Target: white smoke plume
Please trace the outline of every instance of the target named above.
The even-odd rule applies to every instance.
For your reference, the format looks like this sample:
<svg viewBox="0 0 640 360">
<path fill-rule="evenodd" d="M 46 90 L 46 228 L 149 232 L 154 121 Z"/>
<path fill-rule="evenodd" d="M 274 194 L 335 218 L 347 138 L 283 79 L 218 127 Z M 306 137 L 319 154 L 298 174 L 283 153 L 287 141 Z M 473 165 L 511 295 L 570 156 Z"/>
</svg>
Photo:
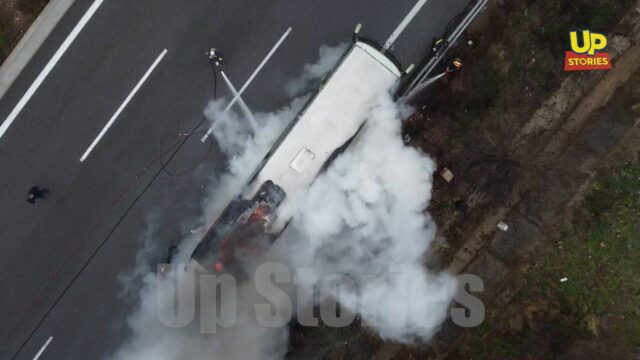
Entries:
<svg viewBox="0 0 640 360">
<path fill-rule="evenodd" d="M 454 293 L 456 284 L 452 277 L 444 274 L 437 275 L 427 273 L 421 260 L 435 235 L 435 223 L 422 213 L 430 200 L 432 175 L 435 169 L 434 162 L 416 149 L 405 146 L 400 138 L 401 124 L 400 110 L 387 93 L 372 104 L 366 127 L 346 151 L 314 183 L 303 199 L 293 222 L 298 243 L 294 239 L 291 261 L 302 267 L 313 265 L 317 277 L 329 279 L 334 276 L 347 276 L 358 285 L 355 289 L 345 286 L 330 288 L 328 292 L 346 308 L 361 315 L 362 319 L 377 330 L 382 337 L 399 341 L 428 340 L 445 318 L 447 308 Z"/>
<path fill-rule="evenodd" d="M 202 333 L 197 321 L 185 327 L 171 328 L 162 323 L 157 314 L 172 311 L 166 309 L 172 306 L 175 291 L 192 291 L 194 299 L 198 297 L 198 289 L 183 277 L 178 268 L 160 278 L 155 272 L 149 272 L 150 255 L 154 246 L 150 236 L 156 226 L 151 222 L 149 229 L 144 235 L 144 247 L 136 258 L 136 267 L 132 273 L 121 276 L 125 295 L 130 295 L 136 282 L 140 288 L 137 298 L 138 306 L 127 321 L 133 335 L 110 357 L 117 360 L 162 359 L 281 359 L 287 349 L 288 329 L 283 327 L 277 329 L 260 326 L 252 315 L 253 306 L 258 300 L 254 288 L 245 284 L 238 288 L 237 321 L 234 327 L 219 330 L 212 335 Z M 305 103 L 307 96 L 301 96 L 292 100 L 289 106 L 272 113 L 257 113 L 256 118 L 260 125 L 260 132 L 253 134 L 245 119 L 231 111 L 222 111 L 227 103 L 224 98 L 210 102 L 204 112 L 213 123 L 214 128 L 213 135 L 219 147 L 228 157 L 227 169 L 223 174 L 212 178 L 208 197 L 203 203 L 204 230 L 209 227 L 225 207 L 240 191 L 252 173 L 289 121 L 293 119 Z M 323 46 L 318 64 L 307 69 L 313 73 L 305 72 L 300 78 L 286 87 L 297 94 L 330 70 L 339 58 L 332 54 L 343 51 L 344 44 L 334 49 Z M 173 264 L 185 264 L 203 235 L 204 231 L 192 234 L 184 239 L 180 245 L 180 252 L 173 259 Z M 221 307 L 229 305 L 222 301 Z"/>
<path fill-rule="evenodd" d="M 158 230 L 158 221 L 159 213 L 153 212 L 147 216 L 148 227 L 142 235 L 142 248 L 136 253 L 136 267 L 130 272 L 119 274 L 118 278 L 123 287 L 119 295 L 120 298 L 126 299 L 135 297 L 139 290 L 140 285 L 151 269 L 149 265 L 149 259 L 153 258 L 159 251 L 159 245 L 154 241 Z"/>
<path fill-rule="evenodd" d="M 287 84 L 285 89 L 287 94 L 291 97 L 297 96 L 312 90 L 310 86 L 315 84 L 317 80 L 322 78 L 338 61 L 347 49 L 348 45 L 347 43 L 342 43 L 336 46 L 322 45 L 319 50 L 319 60 L 315 63 L 306 64 L 304 67 L 303 75 L 291 81 Z"/>
<path fill-rule="evenodd" d="M 306 98 L 302 97 L 293 100 L 289 106 L 272 113 L 257 113 L 256 118 L 260 126 L 260 131 L 254 134 L 245 119 L 231 111 L 223 112 L 227 103 L 223 100 L 211 101 L 205 110 L 205 115 L 214 123 L 213 136 L 218 145 L 228 158 L 227 170 L 222 174 L 212 179 L 208 191 L 207 199 L 203 202 L 205 225 L 204 229 L 208 228 L 219 215 L 224 208 L 240 191 L 285 127 L 295 116 L 303 106 Z M 189 256 L 201 238 L 195 236 L 192 241 L 187 241 L 181 248 L 181 255 Z M 187 257 L 178 257 L 186 261 Z"/>
<path fill-rule="evenodd" d="M 201 359 L 208 358 L 231 359 L 279 359 L 284 356 L 288 335 L 287 328 L 265 328 L 256 323 L 253 315 L 253 306 L 259 299 L 251 286 L 243 285 L 238 290 L 237 303 L 232 300 L 237 308 L 237 321 L 232 328 L 219 328 L 215 334 L 202 334 L 197 313 L 195 315 L 196 321 L 183 327 L 169 328 L 159 319 L 158 313 L 171 313 L 174 305 L 175 287 L 186 293 L 191 293 L 195 302 L 200 298 L 198 287 L 181 274 L 182 266 L 161 277 L 155 273 L 146 273 L 139 295 L 139 306 L 127 322 L 134 335 L 115 355 L 114 359 Z M 245 120 L 232 112 L 222 112 L 227 103 L 223 100 L 212 101 L 205 110 L 205 114 L 214 122 L 214 136 L 220 148 L 229 157 L 227 171 L 212 181 L 209 198 L 203 203 L 203 217 L 206 221 L 202 231 L 190 235 L 181 242 L 179 252 L 173 260 L 173 264 L 186 264 L 205 231 L 218 216 L 222 210 L 240 191 L 253 171 L 286 125 L 298 112 L 304 102 L 303 98 L 294 100 L 290 106 L 273 113 L 255 115 L 261 126 L 260 132 L 253 135 Z M 133 274 L 137 277 L 148 268 L 148 260 L 139 256 Z M 131 285 L 130 276 L 122 276 L 124 287 L 130 292 Z M 141 253 L 148 254 L 149 236 L 145 234 L 145 246 Z M 221 308 L 229 305 L 223 298 Z"/>
<path fill-rule="evenodd" d="M 292 225 L 274 247 L 285 255 L 293 268 L 312 267 L 321 280 L 346 274 L 356 282 L 357 288 L 327 286 L 327 296 L 336 299 L 348 310 L 360 314 L 365 323 L 378 331 L 382 337 L 406 342 L 418 339 L 429 339 L 442 321 L 455 287 L 455 281 L 448 275 L 427 274 L 421 259 L 434 237 L 435 225 L 423 213 L 430 198 L 432 174 L 435 168 L 433 161 L 415 149 L 404 146 L 400 136 L 400 111 L 387 94 L 377 99 L 365 116 L 369 119 L 363 131 L 343 154 L 315 182 L 297 204 Z M 238 289 L 237 320 L 233 327 L 221 328 L 214 334 L 202 334 L 199 322 L 176 328 L 166 327 L 158 317 L 158 313 L 173 305 L 174 285 L 183 290 L 195 286 L 183 280 L 180 271 L 173 271 L 159 280 L 155 273 L 146 273 L 138 297 L 138 307 L 127 321 L 133 336 L 113 355 L 114 359 L 281 359 L 287 351 L 288 327 L 266 328 L 256 322 L 253 307 L 258 301 L 264 302 L 252 286 L 245 284 Z M 204 113 L 214 122 L 214 137 L 228 157 L 227 171 L 212 180 L 208 198 L 204 203 L 203 217 L 207 228 L 242 187 L 283 129 L 304 104 L 305 98 L 297 98 L 286 108 L 274 113 L 255 115 L 262 128 L 253 136 L 244 119 L 232 112 L 222 113 L 225 102 L 221 100 L 210 103 Z M 342 45 L 334 48 L 321 47 L 319 61 L 314 65 L 306 65 L 304 76 L 286 86 L 289 94 L 298 94 L 311 83 L 315 83 L 333 67 L 345 50 Z M 180 252 L 174 259 L 175 264 L 185 263 L 204 233 L 189 235 L 180 245 Z M 312 294 L 316 281 L 301 278 L 303 289 L 298 294 Z M 224 309 L 232 301 L 222 298 L 220 306 Z M 308 302 L 324 301 L 308 297 Z M 197 286 L 192 295 L 199 298 Z"/>
</svg>

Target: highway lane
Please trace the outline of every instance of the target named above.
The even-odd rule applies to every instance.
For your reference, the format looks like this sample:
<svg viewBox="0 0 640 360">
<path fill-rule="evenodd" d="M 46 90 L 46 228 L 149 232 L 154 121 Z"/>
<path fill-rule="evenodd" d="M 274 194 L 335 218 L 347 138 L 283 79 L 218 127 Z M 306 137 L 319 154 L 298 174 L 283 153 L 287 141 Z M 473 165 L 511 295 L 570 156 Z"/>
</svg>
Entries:
<svg viewBox="0 0 640 360">
<path fill-rule="evenodd" d="M 76 242 L 101 215 L 121 190 L 126 187 L 136 173 L 155 155 L 159 132 L 173 133 L 191 119 L 182 117 L 181 109 L 193 107 L 195 111 L 196 102 L 181 108 L 179 100 L 172 109 L 142 114 L 139 118 L 147 121 L 147 128 L 136 128 L 141 122 L 130 123 L 131 127 L 114 127 L 111 135 L 121 133 L 136 135 L 110 152 L 95 152 L 95 160 L 83 167 L 77 160 L 162 48 L 148 41 L 158 32 L 152 27 L 131 34 L 131 27 L 147 13 L 148 3 L 132 9 L 123 2 L 118 6 L 102 7 L 102 17 L 97 17 L 76 40 L 88 42 L 84 51 L 70 50 L 25 109 L 18 120 L 0 142 L 0 154 L 12 154 L 2 157 L 2 168 L 14 170 L 2 174 L 3 192 L 3 233 L 2 267 L 6 276 L 1 279 L 1 289 L 11 289 L 12 296 L 2 297 L 2 332 L 4 333 L 16 315 L 35 295 L 40 287 L 66 257 Z M 43 183 L 52 189 L 52 197 L 35 208 L 23 201 L 25 185 L 32 183 Z M 209 82 L 191 92 L 184 86 L 181 90 L 185 99 L 199 99 L 198 108 L 211 96 Z M 152 78 L 148 84 L 152 90 L 163 90 L 163 84 Z M 168 94 L 156 100 L 169 105 L 175 94 Z M 155 139 L 147 147 L 135 146 L 147 137 Z M 119 212 L 132 198 L 127 196 L 115 212 Z M 95 240 L 104 236 L 96 228 Z M 73 263 L 66 270 L 72 274 L 74 270 Z M 201 68 L 208 72 L 206 61 Z M 149 98 L 157 98 L 151 90 Z M 124 128 L 133 129 L 134 133 L 127 132 Z"/>
<path fill-rule="evenodd" d="M 202 51 L 212 44 L 223 50 L 228 63 L 227 72 L 238 88 L 288 26 L 293 26 L 293 32 L 246 93 L 245 100 L 254 111 L 269 111 L 286 104 L 289 100 L 281 89 L 287 81 L 299 74 L 303 64 L 316 60 L 319 45 L 348 41 L 355 22 L 364 22 L 364 35 L 383 42 L 414 2 L 368 1 L 328 1 L 318 5 L 309 2 L 277 1 L 258 5 L 249 1 L 193 1 L 186 7 L 177 2 L 129 2 L 107 1 L 102 6 L 0 142 L 0 163 L 2 168 L 11 170 L 0 175 L 2 183 L 2 249 L 0 263 L 7 276 L 0 281 L 0 289 L 11 289 L 11 295 L 0 299 L 1 331 L 7 330 L 7 319 L 15 318 L 46 278 L 63 260 L 75 242 L 109 206 L 119 191 L 129 185 L 133 176 L 157 154 L 159 136 L 185 131 L 197 123 L 205 103 L 211 96 L 211 74 Z M 31 358 L 51 335 L 55 338 L 44 353 L 53 358 L 84 358 L 97 356 L 113 348 L 124 335 L 123 320 L 132 305 L 115 297 L 121 288 L 116 275 L 131 268 L 135 254 L 140 245 L 139 236 L 146 228 L 148 214 L 158 209 L 171 215 L 160 221 L 168 230 L 157 237 L 161 248 L 172 238 L 167 234 L 180 227 L 181 220 L 197 217 L 198 206 L 180 207 L 180 203 L 197 204 L 202 195 L 199 185 L 207 182 L 207 172 L 178 179 L 160 176 L 37 330 L 20 353 L 20 357 Z M 145 175 L 101 223 L 4 347 L 0 351 L 1 356 L 14 350 L 27 338 L 68 283 L 151 177 Z M 395 51 L 402 60 L 417 61 L 448 21 L 459 11 L 452 2 L 431 0 L 398 41 Z M 4 117 L 87 7 L 87 3 L 77 2 L 0 104 L 0 114 Z M 155 58 L 166 48 L 169 52 L 83 165 L 78 159 Z M 53 187 L 54 196 L 36 207 L 27 206 L 23 196 L 27 187 L 36 181 Z M 215 151 L 204 166 L 211 173 L 220 172 L 223 158 Z M 202 149 L 191 143 L 180 157 L 186 161 Z"/>
</svg>

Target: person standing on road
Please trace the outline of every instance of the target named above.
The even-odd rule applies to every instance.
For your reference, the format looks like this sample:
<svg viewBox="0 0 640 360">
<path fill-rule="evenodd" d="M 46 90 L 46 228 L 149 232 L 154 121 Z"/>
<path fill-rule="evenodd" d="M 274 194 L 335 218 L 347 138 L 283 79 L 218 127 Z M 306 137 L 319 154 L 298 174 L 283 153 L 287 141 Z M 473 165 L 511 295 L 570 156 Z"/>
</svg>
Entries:
<svg viewBox="0 0 640 360">
<path fill-rule="evenodd" d="M 205 52 L 214 65 L 219 66 L 223 65 L 223 59 L 219 51 L 215 48 L 211 48 Z"/>
<path fill-rule="evenodd" d="M 446 71 L 448 73 L 454 73 L 459 71 L 462 70 L 463 66 L 462 60 L 458 58 L 452 58 L 448 63 Z"/>
<path fill-rule="evenodd" d="M 30 203 L 35 204 L 37 199 L 40 198 L 44 198 L 46 194 L 50 191 L 46 188 L 39 186 L 34 186 L 32 187 L 31 187 L 27 195 L 27 201 Z"/>
</svg>

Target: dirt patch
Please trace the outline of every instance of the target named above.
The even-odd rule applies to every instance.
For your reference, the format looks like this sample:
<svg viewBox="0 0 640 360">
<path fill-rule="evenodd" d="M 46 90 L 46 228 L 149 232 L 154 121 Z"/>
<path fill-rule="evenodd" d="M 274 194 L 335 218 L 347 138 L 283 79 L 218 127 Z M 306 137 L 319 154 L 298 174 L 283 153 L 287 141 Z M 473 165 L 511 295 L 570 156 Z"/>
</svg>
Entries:
<svg viewBox="0 0 640 360">
<path fill-rule="evenodd" d="M 514 270 L 496 296 L 484 326 L 469 331 L 466 338 L 449 358 L 506 359 L 553 358 L 570 359 L 587 358 L 632 359 L 640 341 L 635 313 L 638 300 L 637 277 L 624 275 L 639 267 L 637 241 L 637 191 L 640 185 L 636 184 L 639 166 L 636 156 L 638 150 L 637 129 L 640 122 L 640 56 L 637 45 L 632 45 L 621 57 L 615 70 L 593 79 L 568 78 L 551 100 L 556 101 L 569 88 L 578 89 L 578 98 L 568 101 L 576 104 L 552 116 L 554 121 L 544 123 L 550 129 L 542 134 L 546 141 L 525 141 L 520 143 L 532 163 L 538 163 L 545 176 L 544 187 L 538 186 L 524 174 L 514 188 L 514 208 L 505 218 L 514 228 L 507 234 L 496 234 L 489 241 L 488 251 Z M 619 151 L 633 154 L 635 160 L 619 169 L 621 157 Z M 478 257 L 464 270 L 482 275 L 488 271 L 475 269 L 473 265 L 486 263 Z M 578 206 L 564 221 L 567 203 Z M 595 173 L 606 174 L 594 181 Z M 545 241 L 542 232 L 550 235 Z"/>
<path fill-rule="evenodd" d="M 548 0 L 521 2 L 491 2 L 487 12 L 463 37 L 455 54 L 465 60 L 465 68 L 460 76 L 446 78 L 426 92 L 422 101 L 425 105 L 406 123 L 405 132 L 411 136 L 413 144 L 436 158 L 440 166 L 450 168 L 456 176 L 454 182 L 448 183 L 436 177 L 432 202 L 429 211 L 437 220 L 447 240 L 447 248 L 435 254 L 441 264 L 449 264 L 456 251 L 472 236 L 478 222 L 500 207 L 510 207 L 519 195 L 514 196 L 516 179 L 530 178 L 540 186 L 554 180 L 554 174 L 545 157 L 539 155 L 540 148 L 548 147 L 550 142 L 565 143 L 557 127 L 565 124 L 564 119 L 578 104 L 586 92 L 602 80 L 603 73 L 569 75 L 562 70 L 564 52 L 568 47 L 568 34 L 570 30 L 584 27 L 606 32 L 632 7 L 634 1 L 620 1 L 613 5 L 607 1 L 576 1 L 569 4 Z M 602 104 L 585 101 L 585 115 Z M 564 133 L 573 133 L 574 128 Z"/>
<path fill-rule="evenodd" d="M 0 65 L 4 62 L 16 45 L 30 26 L 47 4 L 49 0 L 0 0 Z"/>
<path fill-rule="evenodd" d="M 531 259 L 515 270 L 513 284 L 520 289 L 513 292 L 510 299 L 495 304 L 483 326 L 472 330 L 450 358 L 457 359 L 519 359 L 536 358 L 533 354 L 547 358 L 574 359 L 633 359 L 640 349 L 640 281 L 636 274 L 640 272 L 640 223 L 637 215 L 640 210 L 640 162 L 637 156 L 622 166 L 610 166 L 586 188 L 584 200 L 579 201 L 569 216 L 531 255 Z M 640 83 L 636 82 L 622 89 L 616 96 L 624 97 L 626 92 L 633 90 L 636 103 L 640 102 Z M 624 108 L 621 104 L 612 102 L 599 112 L 596 117 L 607 114 L 609 110 Z M 640 148 L 636 142 L 630 146 L 638 155 Z"/>
</svg>

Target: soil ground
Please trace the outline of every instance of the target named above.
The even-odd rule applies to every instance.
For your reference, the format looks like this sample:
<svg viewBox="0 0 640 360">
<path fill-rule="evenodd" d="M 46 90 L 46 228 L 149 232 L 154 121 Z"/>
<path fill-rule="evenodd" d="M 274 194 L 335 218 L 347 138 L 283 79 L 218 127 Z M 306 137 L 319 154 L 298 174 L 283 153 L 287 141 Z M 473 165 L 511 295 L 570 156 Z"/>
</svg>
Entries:
<svg viewBox="0 0 640 360">
<path fill-rule="evenodd" d="M 48 2 L 48 0 L 0 0 L 0 65 L 4 62 L 13 49 Z"/>
<path fill-rule="evenodd" d="M 513 275 L 521 287 L 500 311 L 490 310 L 484 324 L 477 329 L 473 329 L 450 357 L 464 359 L 531 359 L 560 357 L 564 359 L 634 359 L 640 348 L 640 280 L 637 275 L 640 271 L 640 216 L 640 162 L 637 157 L 621 166 L 612 168 L 612 173 L 600 176 L 588 187 L 585 198 L 571 210 L 569 215 L 557 228 L 557 232 L 544 241 L 534 254 L 535 258 L 516 269 Z M 640 81 L 633 91 L 640 97 Z"/>
</svg>

